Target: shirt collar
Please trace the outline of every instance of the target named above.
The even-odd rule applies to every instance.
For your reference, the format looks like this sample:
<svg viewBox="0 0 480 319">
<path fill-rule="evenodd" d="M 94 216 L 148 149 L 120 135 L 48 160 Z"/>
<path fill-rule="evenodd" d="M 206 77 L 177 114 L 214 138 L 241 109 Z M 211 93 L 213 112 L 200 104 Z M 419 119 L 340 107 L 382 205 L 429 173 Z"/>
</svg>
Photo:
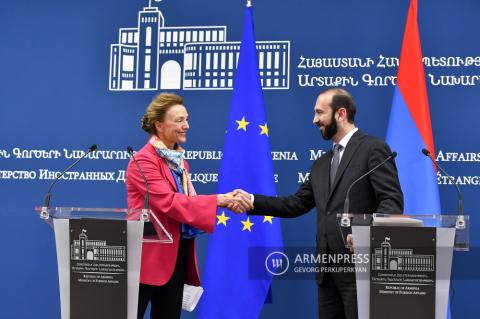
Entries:
<svg viewBox="0 0 480 319">
<path fill-rule="evenodd" d="M 349 141 L 355 132 L 359 130 L 357 129 L 359 128 L 355 127 L 349 131 L 339 142 L 338 144 L 339 144 L 345 149 Z M 338 143 L 333 143 L 333 145 L 337 144 Z"/>
</svg>

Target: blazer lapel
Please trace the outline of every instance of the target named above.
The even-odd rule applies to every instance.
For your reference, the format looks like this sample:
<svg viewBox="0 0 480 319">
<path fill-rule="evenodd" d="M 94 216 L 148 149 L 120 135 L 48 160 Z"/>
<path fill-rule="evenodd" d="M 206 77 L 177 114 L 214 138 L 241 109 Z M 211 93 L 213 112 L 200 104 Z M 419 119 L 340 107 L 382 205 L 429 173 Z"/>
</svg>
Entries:
<svg viewBox="0 0 480 319">
<path fill-rule="evenodd" d="M 330 198 L 345 170 L 348 166 L 361 142 L 361 137 L 364 135 L 360 131 L 356 131 L 353 135 L 347 145 L 341 159 L 335 178 L 334 182 L 330 190 L 329 194 L 329 198 Z"/>
<path fill-rule="evenodd" d="M 170 170 L 165 160 L 160 157 L 153 146 L 149 143 L 148 142 L 149 149 L 148 147 L 149 152 L 153 154 L 157 159 L 159 162 L 160 169 L 163 170 L 163 174 L 169 182 L 173 189 L 177 191 L 178 191 L 177 186 L 171 171 Z"/>
<path fill-rule="evenodd" d="M 164 169 L 164 174 L 174 190 L 176 190 L 178 193 L 177 185 L 174 179 L 173 174 L 166 163 L 165 160 L 159 157 L 159 159 L 158 159 L 161 163 L 160 162 L 160 167 L 163 171 Z"/>
<path fill-rule="evenodd" d="M 329 196 L 330 186 L 330 171 L 333 153 L 331 149 L 330 151 L 325 154 L 324 155 L 325 159 L 322 163 L 319 170 L 320 172 L 324 172 L 325 174 L 324 176 L 320 176 L 320 184 L 322 188 L 321 194 L 325 197 L 323 202 L 326 204 Z"/>
</svg>

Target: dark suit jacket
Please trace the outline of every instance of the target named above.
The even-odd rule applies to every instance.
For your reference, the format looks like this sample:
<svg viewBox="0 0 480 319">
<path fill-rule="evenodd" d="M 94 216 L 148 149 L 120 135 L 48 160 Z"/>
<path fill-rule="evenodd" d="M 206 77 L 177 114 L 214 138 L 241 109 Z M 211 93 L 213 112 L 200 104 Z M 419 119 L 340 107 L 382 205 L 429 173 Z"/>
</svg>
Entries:
<svg viewBox="0 0 480 319">
<path fill-rule="evenodd" d="M 342 213 L 347 190 L 353 181 L 384 160 L 392 153 L 387 144 L 380 140 L 366 135 L 357 130 L 352 136 L 345 149 L 331 191 L 330 187 L 330 169 L 332 157 L 332 151 L 327 152 L 314 162 L 308 180 L 302 184 L 296 193 L 290 196 L 278 197 L 255 195 L 254 208 L 249 214 L 264 214 L 279 217 L 293 218 L 304 214 L 316 207 L 317 212 L 317 253 L 322 254 L 327 253 L 327 244 L 329 253 L 350 253 L 345 248 L 341 230 L 335 214 Z M 368 213 L 402 214 L 403 210 L 403 197 L 394 160 L 391 160 L 355 185 L 350 192 L 350 213 L 359 214 Z M 320 284 L 324 274 L 320 273 L 316 278 Z"/>
</svg>

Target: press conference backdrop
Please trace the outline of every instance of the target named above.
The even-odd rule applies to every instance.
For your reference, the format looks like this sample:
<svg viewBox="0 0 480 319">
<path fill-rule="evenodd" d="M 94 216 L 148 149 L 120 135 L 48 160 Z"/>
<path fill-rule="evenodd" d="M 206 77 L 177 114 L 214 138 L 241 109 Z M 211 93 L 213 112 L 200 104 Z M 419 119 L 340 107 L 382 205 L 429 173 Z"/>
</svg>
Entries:
<svg viewBox="0 0 480 319">
<path fill-rule="evenodd" d="M 40 205 L 53 176 L 80 156 L 94 142 L 100 147 L 55 186 L 51 202 L 52 206 L 126 207 L 125 172 L 127 161 L 126 145 L 138 150 L 146 143 L 146 134 L 140 129 L 140 119 L 150 100 L 161 91 L 174 92 L 184 97 L 190 117 L 190 129 L 185 147 L 197 193 L 215 193 L 217 178 L 244 15 L 245 0 L 227 1 L 166 0 L 159 2 L 144 0 L 4 1 L 0 5 L 0 53 L 1 69 L 0 92 L 0 212 L 2 227 L 0 314 L 1 318 L 59 318 L 59 294 L 53 232 L 33 212 L 34 206 Z M 314 102 L 319 92 L 330 86 L 344 86 L 353 93 L 358 105 L 357 124 L 364 132 L 385 139 L 409 0 L 370 0 L 364 1 L 324 0 L 254 1 L 254 21 L 277 191 L 281 195 L 292 193 L 306 177 L 312 162 L 330 147 L 312 123 Z M 480 41 L 478 35 L 479 2 L 472 0 L 419 0 L 419 23 L 433 131 L 438 160 L 459 183 L 464 195 L 465 211 L 472 215 L 471 252 L 455 254 L 453 312 L 457 318 L 475 318 L 479 273 L 472 268 L 480 263 L 477 213 L 480 209 L 478 198 L 480 149 L 478 141 Z M 273 303 L 264 307 L 261 318 L 317 317 L 315 282 L 306 280 L 275 280 L 273 286 Z M 299 218 L 281 221 L 285 246 L 313 247 L 315 241 L 315 212 Z M 456 193 L 445 178 L 438 179 L 443 212 L 456 212 Z M 199 241 L 199 264 L 202 272 L 208 239 L 207 235 Z M 185 318 L 195 318 L 196 314 L 185 314 Z"/>
</svg>

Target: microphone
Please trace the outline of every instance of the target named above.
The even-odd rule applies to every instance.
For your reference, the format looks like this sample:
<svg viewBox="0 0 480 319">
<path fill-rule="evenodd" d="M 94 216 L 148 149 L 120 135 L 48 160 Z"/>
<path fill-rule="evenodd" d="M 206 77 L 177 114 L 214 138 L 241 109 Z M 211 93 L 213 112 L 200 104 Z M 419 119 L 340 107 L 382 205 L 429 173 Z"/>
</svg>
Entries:
<svg viewBox="0 0 480 319">
<path fill-rule="evenodd" d="M 350 192 L 354 185 L 358 182 L 364 178 L 369 175 L 390 160 L 396 157 L 398 153 L 394 152 L 393 151 L 390 155 L 377 165 L 358 178 L 353 182 L 351 184 L 347 190 L 346 197 L 344 204 L 344 211 L 341 218 L 341 226 L 344 227 L 350 227 L 349 209 L 350 205 L 350 200 L 349 198 Z"/>
<path fill-rule="evenodd" d="M 44 219 L 48 219 L 49 217 L 48 209 L 49 207 L 51 196 L 51 192 L 53 187 L 64 174 L 76 165 L 82 160 L 90 153 L 96 150 L 98 145 L 94 144 L 93 143 L 83 155 L 72 164 L 65 169 L 62 173 L 58 174 L 54 181 L 51 183 L 47 193 L 44 200 L 44 203 L 41 209 L 40 217 Z"/>
<path fill-rule="evenodd" d="M 460 229 L 464 229 L 465 228 L 465 224 L 463 206 L 463 197 L 459 187 L 457 183 L 454 178 L 453 178 L 441 167 L 433 157 L 429 150 L 423 147 L 422 152 L 422 153 L 430 159 L 434 165 L 435 165 L 439 168 L 441 172 L 447 176 L 454 185 L 457 191 L 458 197 L 458 213 L 457 211 L 458 216 L 456 226 L 456 228 Z"/>
<path fill-rule="evenodd" d="M 144 200 L 144 207 L 142 210 L 142 218 L 144 221 L 148 221 L 149 201 L 149 196 L 148 183 L 146 178 L 143 173 L 143 172 L 140 167 L 134 156 L 133 150 L 131 146 L 127 146 L 127 151 L 131 158 L 134 162 L 138 170 L 144 181 L 146 192 Z"/>
</svg>

